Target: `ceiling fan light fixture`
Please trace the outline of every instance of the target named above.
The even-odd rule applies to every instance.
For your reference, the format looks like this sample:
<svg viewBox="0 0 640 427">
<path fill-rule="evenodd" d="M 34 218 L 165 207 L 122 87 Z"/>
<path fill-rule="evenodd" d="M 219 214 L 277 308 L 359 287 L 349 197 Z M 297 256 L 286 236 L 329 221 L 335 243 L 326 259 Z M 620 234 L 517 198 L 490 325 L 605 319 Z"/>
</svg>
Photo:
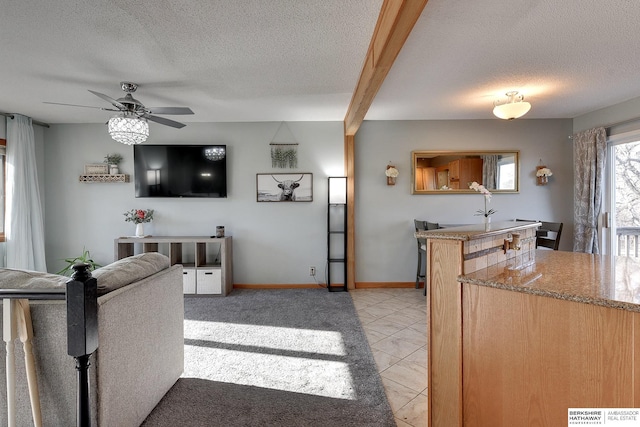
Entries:
<svg viewBox="0 0 640 427">
<path fill-rule="evenodd" d="M 503 102 L 497 100 L 494 104 L 493 114 L 499 118 L 507 120 L 512 120 L 524 116 L 531 108 L 531 104 L 524 101 L 524 96 L 515 91 L 506 92 L 507 100 Z"/>
<path fill-rule="evenodd" d="M 128 145 L 140 144 L 146 141 L 149 135 L 149 126 L 146 119 L 136 117 L 130 114 L 124 113 L 124 114 L 115 116 L 110 119 L 108 123 L 108 131 L 110 135 L 115 141 Z"/>
</svg>

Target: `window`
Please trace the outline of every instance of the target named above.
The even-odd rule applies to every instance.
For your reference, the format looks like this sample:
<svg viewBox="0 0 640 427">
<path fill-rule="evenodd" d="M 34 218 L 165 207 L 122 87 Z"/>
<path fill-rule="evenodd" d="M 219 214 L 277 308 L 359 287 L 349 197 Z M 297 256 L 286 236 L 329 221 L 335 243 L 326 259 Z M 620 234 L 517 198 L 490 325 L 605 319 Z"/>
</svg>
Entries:
<svg viewBox="0 0 640 427">
<path fill-rule="evenodd" d="M 6 174 L 6 139 L 0 139 L 0 242 L 5 242 L 5 211 L 6 201 L 5 197 L 6 191 L 6 186 L 5 182 Z"/>
<path fill-rule="evenodd" d="M 603 244 L 607 249 L 607 254 L 638 257 L 640 245 L 640 183 L 640 135 L 640 131 L 630 131 L 610 135 L 607 140 L 608 146 L 607 166 L 608 170 L 604 198 L 605 205 L 604 209 L 607 213 L 608 221 L 600 231 Z"/>
<path fill-rule="evenodd" d="M 515 182 L 516 170 L 516 164 L 513 157 L 502 157 L 498 162 L 498 169 L 497 188 L 502 189 L 507 189 L 516 188 Z"/>
</svg>

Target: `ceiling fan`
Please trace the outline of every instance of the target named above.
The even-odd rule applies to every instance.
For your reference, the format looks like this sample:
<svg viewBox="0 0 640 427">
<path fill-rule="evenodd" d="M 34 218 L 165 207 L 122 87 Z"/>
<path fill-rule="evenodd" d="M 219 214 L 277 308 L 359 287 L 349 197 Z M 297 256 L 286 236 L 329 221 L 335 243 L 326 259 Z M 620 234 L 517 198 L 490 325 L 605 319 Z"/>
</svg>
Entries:
<svg viewBox="0 0 640 427">
<path fill-rule="evenodd" d="M 183 115 L 194 114 L 190 108 L 186 107 L 156 107 L 152 108 L 146 107 L 131 95 L 138 89 L 138 84 L 130 82 L 121 82 L 121 88 L 127 94 L 123 97 L 114 99 L 104 94 L 91 90 L 89 92 L 110 103 L 114 108 L 108 108 L 50 102 L 44 103 L 51 104 L 89 108 L 96 108 L 107 111 L 112 111 L 120 113 L 109 120 L 108 125 L 109 132 L 113 139 L 117 141 L 128 145 L 141 143 L 145 141 L 149 135 L 147 120 L 175 128 L 183 128 L 185 124 L 162 117 L 157 116 L 157 114 L 166 115 Z"/>
</svg>

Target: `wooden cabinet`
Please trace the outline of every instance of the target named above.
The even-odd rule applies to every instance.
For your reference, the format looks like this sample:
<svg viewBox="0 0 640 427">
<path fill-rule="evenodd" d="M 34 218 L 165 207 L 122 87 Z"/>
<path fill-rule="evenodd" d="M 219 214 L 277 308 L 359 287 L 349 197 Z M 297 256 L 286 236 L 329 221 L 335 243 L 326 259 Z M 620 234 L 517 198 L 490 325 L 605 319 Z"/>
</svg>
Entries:
<svg viewBox="0 0 640 427">
<path fill-rule="evenodd" d="M 460 177 L 460 159 L 455 161 L 449 163 L 448 187 L 455 189 L 460 189 L 459 183 Z"/>
<path fill-rule="evenodd" d="M 233 285 L 232 252 L 232 237 L 217 238 L 213 237 L 183 236 L 156 236 L 143 238 L 123 237 L 115 239 L 115 260 L 121 259 L 142 252 L 158 252 L 167 255 L 170 259 L 171 264 L 183 264 L 183 287 L 185 295 L 220 295 L 225 296 L 232 291 Z"/>
<path fill-rule="evenodd" d="M 444 187 L 445 186 L 449 186 L 449 172 L 448 165 L 443 165 L 445 166 L 440 166 L 436 168 L 436 189 L 440 189 Z"/>
<path fill-rule="evenodd" d="M 485 426 L 551 426 L 566 425 L 568 408 L 626 408 L 637 407 L 639 397 L 634 394 L 634 375 L 638 367 L 634 362 L 634 321 L 640 318 L 640 313 L 547 297 L 464 283 L 462 288 L 463 408 L 463 423 L 464 427 Z"/>
<path fill-rule="evenodd" d="M 531 222 L 521 226 L 515 222 L 497 222 L 488 227 L 481 225 L 448 228 L 426 232 L 419 237 L 427 238 L 427 325 L 427 348 L 429 348 L 427 365 L 428 395 L 428 413 L 427 426 L 432 427 L 463 427 L 464 404 L 476 404 L 477 400 L 466 402 L 463 387 L 463 362 L 466 349 L 463 345 L 463 329 L 468 328 L 464 315 L 468 313 L 463 305 L 463 288 L 458 281 L 458 276 L 472 272 L 508 259 L 514 260 L 516 256 L 515 252 L 503 253 L 501 246 L 511 233 L 516 232 L 521 234 L 522 247 L 518 256 L 523 257 L 522 253 L 534 250 L 535 232 L 539 224 Z M 528 425 L 526 424 L 499 424 L 485 424 L 495 426 Z M 483 399 L 491 399 L 493 396 L 489 392 Z M 486 318 L 489 322 L 494 318 L 490 316 Z"/>
<path fill-rule="evenodd" d="M 428 427 L 541 426 L 567 425 L 568 408 L 640 408 L 640 311 L 627 305 L 618 293 L 629 281 L 619 280 L 624 286 L 617 287 L 610 273 L 616 270 L 607 257 L 556 251 L 534 251 L 536 264 L 529 264 L 532 258 L 517 254 L 513 261 L 501 261 L 505 232 L 519 231 L 523 245 L 518 252 L 534 249 L 536 223 L 521 230 L 508 230 L 499 223 L 493 223 L 485 235 L 467 232 L 470 227 L 455 227 L 423 233 L 417 236 L 427 238 L 428 288 L 427 304 L 428 376 Z"/>
<path fill-rule="evenodd" d="M 453 189 L 467 189 L 469 184 L 474 181 L 482 184 L 482 164 L 483 162 L 481 158 L 464 158 L 455 160 L 449 163 L 448 167 L 449 169 L 449 182 L 448 186 Z"/>
</svg>

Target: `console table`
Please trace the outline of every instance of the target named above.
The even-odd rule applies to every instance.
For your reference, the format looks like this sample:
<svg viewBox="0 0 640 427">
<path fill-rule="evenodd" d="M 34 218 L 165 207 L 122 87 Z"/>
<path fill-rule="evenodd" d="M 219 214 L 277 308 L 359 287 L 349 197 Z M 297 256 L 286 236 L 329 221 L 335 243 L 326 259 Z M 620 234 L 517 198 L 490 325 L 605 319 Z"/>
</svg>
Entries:
<svg viewBox="0 0 640 427">
<path fill-rule="evenodd" d="M 151 236 L 142 238 L 132 237 L 120 237 L 115 239 L 114 243 L 115 261 L 142 252 L 158 252 L 169 256 L 171 264 L 183 264 L 183 287 L 185 295 L 220 295 L 225 296 L 233 290 L 232 244 L 232 238 L 228 236 L 220 238 L 204 236 Z"/>
</svg>

